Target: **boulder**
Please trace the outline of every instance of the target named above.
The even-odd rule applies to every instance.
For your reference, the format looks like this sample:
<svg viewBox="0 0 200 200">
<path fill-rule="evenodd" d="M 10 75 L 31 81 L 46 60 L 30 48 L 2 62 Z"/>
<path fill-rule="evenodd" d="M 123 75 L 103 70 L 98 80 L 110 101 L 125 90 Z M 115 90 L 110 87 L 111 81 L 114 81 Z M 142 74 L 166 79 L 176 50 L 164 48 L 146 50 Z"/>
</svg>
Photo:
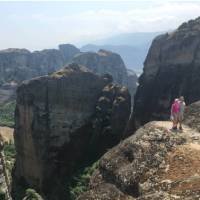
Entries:
<svg viewBox="0 0 200 200">
<path fill-rule="evenodd" d="M 70 65 L 51 75 L 37 78 L 24 82 L 17 90 L 17 102 L 15 114 L 15 129 L 14 136 L 17 154 L 14 172 L 13 197 L 15 200 L 15 194 L 18 186 L 24 183 L 30 187 L 35 189 L 42 194 L 44 198 L 50 200 L 67 199 L 68 192 L 67 184 L 77 165 L 101 156 L 107 149 L 118 143 L 123 136 L 123 132 L 130 114 L 130 96 L 126 88 L 114 85 L 110 75 L 99 76 L 94 74 L 84 67 L 76 64 L 70 64 Z"/>
</svg>

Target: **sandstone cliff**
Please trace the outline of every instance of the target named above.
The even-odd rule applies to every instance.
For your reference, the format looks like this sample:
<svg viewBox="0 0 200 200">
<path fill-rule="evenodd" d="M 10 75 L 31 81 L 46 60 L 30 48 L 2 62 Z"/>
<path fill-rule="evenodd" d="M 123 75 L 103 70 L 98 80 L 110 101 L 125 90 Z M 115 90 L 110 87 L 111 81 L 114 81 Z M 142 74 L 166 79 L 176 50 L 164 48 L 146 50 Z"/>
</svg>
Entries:
<svg viewBox="0 0 200 200">
<path fill-rule="evenodd" d="M 127 70 L 123 61 L 119 54 L 104 50 L 99 50 L 97 53 L 93 52 L 87 52 L 78 54 L 73 58 L 73 62 L 83 65 L 90 69 L 94 73 L 102 75 L 107 73 L 111 75 L 112 75 L 114 82 L 124 86 L 128 87 L 130 93 L 132 97 L 132 103 L 133 101 L 134 95 L 136 91 L 137 85 L 136 86 L 137 81 L 137 77 L 135 73 L 132 71 L 128 73 L 128 70 Z"/>
<path fill-rule="evenodd" d="M 61 45 L 60 44 L 59 49 L 51 49 L 39 51 L 31 52 L 25 49 L 9 49 L 0 51 L 0 104 L 10 100 L 14 96 L 15 92 L 16 85 L 20 83 L 24 80 L 28 80 L 34 77 L 48 74 L 53 72 L 59 69 L 73 58 L 74 55 L 80 52 L 77 48 L 69 44 Z"/>
<path fill-rule="evenodd" d="M 17 89 L 17 102 L 15 116 L 16 126 L 14 134 L 17 154 L 16 163 L 14 173 L 13 198 L 15 198 L 16 187 L 23 183 L 25 183 L 36 189 L 48 200 L 61 200 L 67 198 L 67 183 L 76 165 L 94 156 L 98 156 L 105 152 L 107 148 L 109 148 L 118 143 L 121 137 L 130 113 L 130 96 L 126 88 L 112 84 L 112 77 L 108 75 L 101 77 L 90 72 L 84 67 L 76 64 L 72 64 L 61 70 L 51 75 L 38 78 L 25 82 Z"/>
<path fill-rule="evenodd" d="M 106 153 L 100 160 L 99 168 L 93 175 L 90 181 L 90 186 L 88 191 L 80 196 L 77 200 L 148 200 L 159 200 L 163 199 L 168 200 L 194 200 L 200 198 L 200 133 L 184 124 L 184 132 L 170 132 L 171 122 L 160 122 L 151 122 L 138 129 L 136 133 Z"/>
<path fill-rule="evenodd" d="M 149 121 L 154 120 L 160 120 L 169 118 L 171 102 L 177 97 L 181 95 L 185 97 L 187 105 L 200 99 L 200 49 L 200 18 L 197 18 L 181 25 L 178 29 L 173 32 L 158 36 L 154 40 L 149 51 L 146 59 L 144 65 L 143 73 L 139 79 L 139 86 L 135 98 L 134 116 L 132 116 L 132 126 L 135 122 L 136 127 Z"/>
</svg>

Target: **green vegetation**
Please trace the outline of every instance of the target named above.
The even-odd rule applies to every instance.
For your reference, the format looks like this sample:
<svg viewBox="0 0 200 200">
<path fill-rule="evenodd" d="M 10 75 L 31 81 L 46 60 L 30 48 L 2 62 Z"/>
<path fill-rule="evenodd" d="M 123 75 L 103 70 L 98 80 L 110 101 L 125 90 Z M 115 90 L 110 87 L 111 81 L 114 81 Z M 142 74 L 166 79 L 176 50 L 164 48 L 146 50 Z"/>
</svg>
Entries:
<svg viewBox="0 0 200 200">
<path fill-rule="evenodd" d="M 44 200 L 42 198 L 35 190 L 31 189 L 27 189 L 26 192 L 26 194 L 24 198 L 22 199 L 25 200 Z"/>
<path fill-rule="evenodd" d="M 16 104 L 16 102 L 14 101 L 12 102 L 10 102 L 6 104 L 0 106 L 0 126 L 6 126 L 13 127 L 14 125 L 14 112 Z"/>
<path fill-rule="evenodd" d="M 6 200 L 6 197 L 5 192 L 0 189 L 0 200 Z"/>
<path fill-rule="evenodd" d="M 9 142 L 11 143 L 5 143 L 4 146 L 4 152 L 6 164 L 6 167 L 9 173 L 9 177 L 11 177 L 12 168 L 13 168 L 15 160 L 16 153 L 15 146 L 13 142 Z"/>
<path fill-rule="evenodd" d="M 90 166 L 80 169 L 74 174 L 71 180 L 69 190 L 70 188 L 70 198 L 71 200 L 75 200 L 80 194 L 86 191 L 89 183 L 90 178 L 93 173 L 98 166 L 98 162 L 95 162 Z"/>
</svg>

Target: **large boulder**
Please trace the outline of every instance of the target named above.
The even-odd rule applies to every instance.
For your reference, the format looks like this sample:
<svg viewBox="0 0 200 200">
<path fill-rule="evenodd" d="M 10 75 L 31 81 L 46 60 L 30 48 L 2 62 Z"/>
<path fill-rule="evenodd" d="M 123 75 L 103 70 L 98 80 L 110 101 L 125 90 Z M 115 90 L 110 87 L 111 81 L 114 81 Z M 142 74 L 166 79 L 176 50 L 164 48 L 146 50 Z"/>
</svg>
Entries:
<svg viewBox="0 0 200 200">
<path fill-rule="evenodd" d="M 185 96 L 186 103 L 190 104 L 200 99 L 200 23 L 200 17 L 195 20 L 191 20 L 187 23 L 183 23 L 178 29 L 173 32 L 158 36 L 154 39 L 147 56 L 144 65 L 143 73 L 139 79 L 139 85 L 135 97 L 135 105 L 131 125 L 137 127 L 151 120 L 160 120 L 169 118 L 170 112 L 170 106 L 173 100 L 181 95 Z"/>
<path fill-rule="evenodd" d="M 68 194 L 67 191 L 67 183 L 77 164 L 92 159 L 101 155 L 109 148 L 118 143 L 123 136 L 123 132 L 130 114 L 130 96 L 127 89 L 123 87 L 117 86 L 112 83 L 112 77 L 108 75 L 101 77 L 92 73 L 85 67 L 76 64 L 72 64 L 61 70 L 51 75 L 38 78 L 25 82 L 17 89 L 17 102 L 15 116 L 16 125 L 14 134 L 16 147 L 17 155 L 14 173 L 13 196 L 14 200 L 17 190 L 16 186 L 25 183 L 29 186 L 34 188 L 42 194 L 44 198 L 49 200 L 66 199 Z"/>
<path fill-rule="evenodd" d="M 184 125 L 182 133 L 170 132 L 171 122 L 158 122 L 154 121 L 147 124 L 137 130 L 135 134 L 125 140 L 105 154 L 100 160 L 98 169 L 94 173 L 90 181 L 90 185 L 88 191 L 81 195 L 77 200 L 149 200 L 159 200 L 163 199 L 168 200 L 191 200 L 200 198 L 200 176 L 199 172 L 200 168 L 200 133 Z"/>
</svg>

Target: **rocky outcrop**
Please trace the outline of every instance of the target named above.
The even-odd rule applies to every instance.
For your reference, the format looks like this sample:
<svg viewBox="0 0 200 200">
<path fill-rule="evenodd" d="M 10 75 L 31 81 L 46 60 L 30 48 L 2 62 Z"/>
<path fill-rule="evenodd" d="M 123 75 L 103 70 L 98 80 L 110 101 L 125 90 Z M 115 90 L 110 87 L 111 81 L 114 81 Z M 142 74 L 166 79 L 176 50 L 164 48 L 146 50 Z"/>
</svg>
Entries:
<svg viewBox="0 0 200 200">
<path fill-rule="evenodd" d="M 76 64 L 72 64 L 61 70 L 51 75 L 38 78 L 25 82 L 17 89 L 17 102 L 15 115 L 16 125 L 14 134 L 17 154 L 14 176 L 13 197 L 15 199 L 16 186 L 24 182 L 38 191 L 48 200 L 67 199 L 67 183 L 77 164 L 100 155 L 105 152 L 107 148 L 109 148 L 118 143 L 121 137 L 130 113 L 130 96 L 126 88 L 114 85 L 110 75 L 99 76 L 94 74 L 84 67 Z"/>
<path fill-rule="evenodd" d="M 152 120 L 160 120 L 169 118 L 171 102 L 182 94 L 186 100 L 186 104 L 190 104 L 200 99 L 200 59 L 200 18 L 197 18 L 181 25 L 178 29 L 173 32 L 158 36 L 154 40 L 148 53 L 146 60 L 145 60 L 143 73 L 139 79 L 139 86 L 135 98 L 134 116 L 132 118 L 132 125 L 135 123 L 136 128 L 140 125 Z"/>
<path fill-rule="evenodd" d="M 15 93 L 16 85 L 20 83 L 24 80 L 28 80 L 34 77 L 45 75 L 53 72 L 59 69 L 72 59 L 74 55 L 80 52 L 77 48 L 70 44 L 60 45 L 58 49 L 51 49 L 39 51 L 31 52 L 25 49 L 9 49 L 0 51 L 0 102 L 1 104 L 14 98 Z M 6 96 L 2 95 L 1 94 L 6 94 Z"/>
<path fill-rule="evenodd" d="M 112 75 L 114 82 L 121 85 L 129 87 L 128 88 L 131 94 L 133 100 L 134 94 L 135 94 L 137 85 L 136 86 L 137 81 L 137 77 L 136 75 L 132 70 L 131 73 L 127 70 L 123 61 L 119 54 L 104 50 L 100 50 L 97 53 L 93 52 L 87 52 L 78 54 L 73 58 L 73 62 L 83 65 L 90 69 L 94 73 L 102 75 L 107 73 L 111 75 Z"/>
<path fill-rule="evenodd" d="M 150 122 L 141 128 L 133 135 L 106 153 L 100 160 L 98 168 L 91 178 L 89 190 L 80 196 L 77 200 L 143 200 L 157 200 L 164 199 L 169 200 L 198 199 L 200 196 L 200 172 L 200 136 L 199 132 L 184 125 L 183 132 L 179 133 L 170 131 L 171 126 L 171 122 Z"/>
</svg>

